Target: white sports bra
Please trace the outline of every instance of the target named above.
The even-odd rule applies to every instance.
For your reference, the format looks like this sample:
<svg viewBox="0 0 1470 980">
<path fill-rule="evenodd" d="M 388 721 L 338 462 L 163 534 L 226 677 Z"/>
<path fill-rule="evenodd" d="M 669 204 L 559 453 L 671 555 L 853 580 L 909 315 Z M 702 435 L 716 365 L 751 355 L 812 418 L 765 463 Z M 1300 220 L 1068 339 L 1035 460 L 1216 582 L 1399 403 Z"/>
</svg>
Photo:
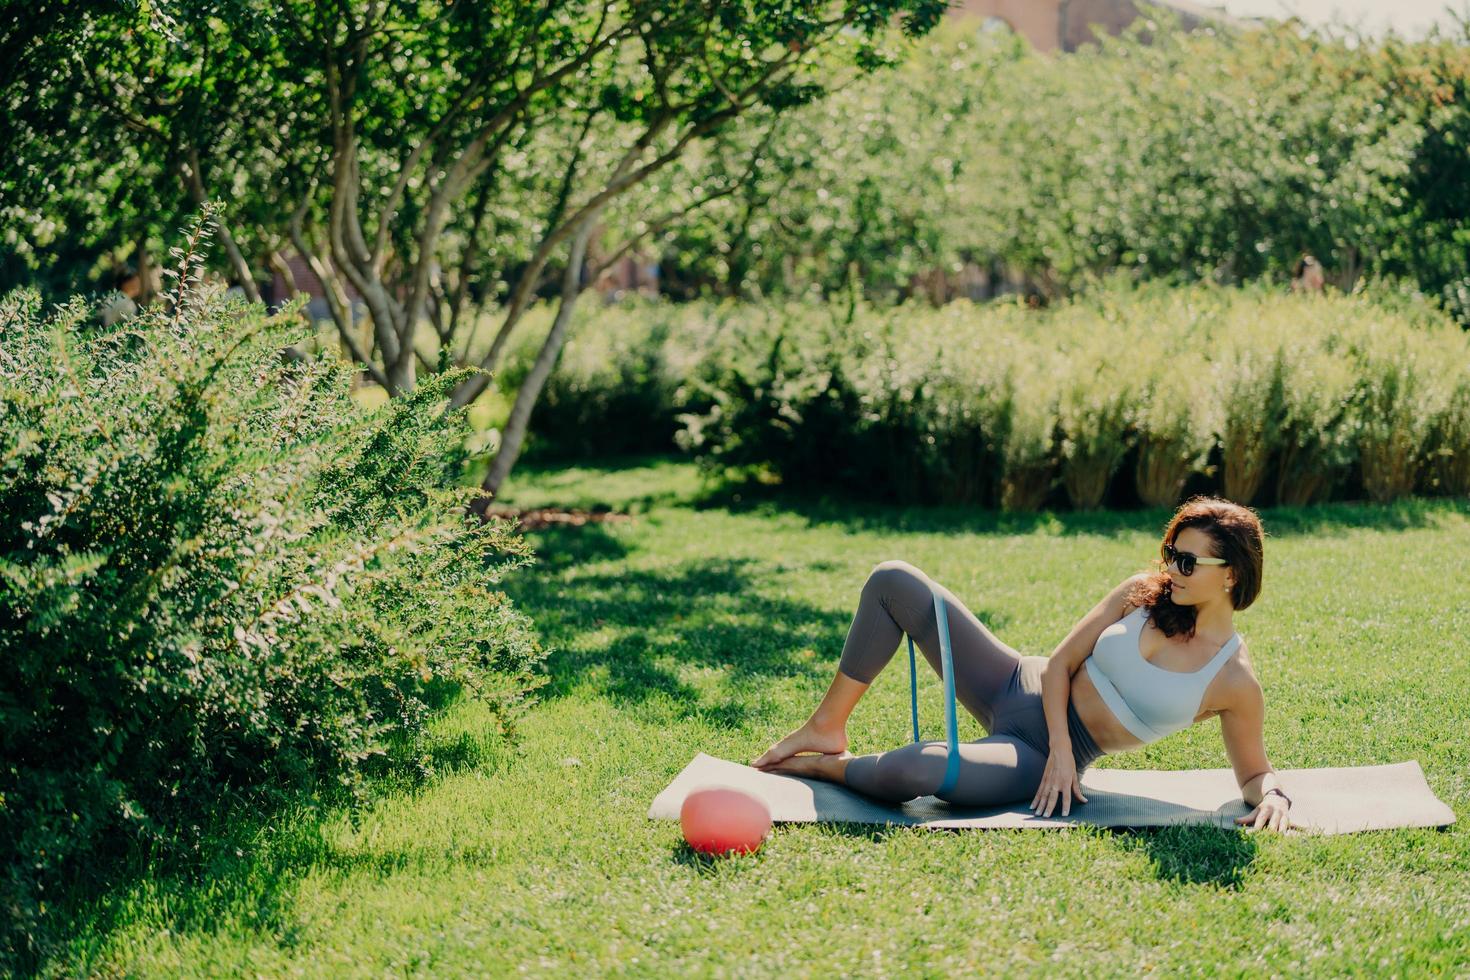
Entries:
<svg viewBox="0 0 1470 980">
<path fill-rule="evenodd" d="M 1242 639 L 1236 631 L 1202 669 L 1191 672 L 1172 671 L 1154 665 L 1142 656 L 1140 646 L 1141 631 L 1148 614 L 1148 607 L 1139 607 L 1119 621 L 1103 630 L 1084 666 L 1098 693 L 1122 725 L 1146 744 L 1190 726 L 1197 714 L 1209 682 L 1231 657 Z"/>
</svg>

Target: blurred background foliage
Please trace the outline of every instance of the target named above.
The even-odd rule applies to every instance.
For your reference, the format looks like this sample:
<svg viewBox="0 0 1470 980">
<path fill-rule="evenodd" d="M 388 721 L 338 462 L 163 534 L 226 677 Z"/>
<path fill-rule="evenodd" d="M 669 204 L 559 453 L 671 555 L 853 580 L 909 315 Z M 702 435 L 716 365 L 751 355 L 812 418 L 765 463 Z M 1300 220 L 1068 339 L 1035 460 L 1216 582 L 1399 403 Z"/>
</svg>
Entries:
<svg viewBox="0 0 1470 980">
<path fill-rule="evenodd" d="M 1365 274 L 1402 276 L 1470 322 L 1470 182 L 1463 180 L 1470 143 L 1470 31 L 1421 39 L 1333 37 L 1290 22 L 1248 31 L 1184 31 L 1148 21 L 1069 54 L 1039 55 L 1016 35 L 953 17 L 923 38 L 905 40 L 899 65 L 843 78 L 824 99 L 797 88 L 770 96 L 793 104 L 736 118 L 607 206 L 593 252 L 643 235 L 659 261 L 664 292 L 673 297 L 818 294 L 876 301 L 1018 291 L 1045 302 L 1076 292 L 1103 274 L 1234 283 L 1289 274 L 1304 252 L 1319 258 L 1331 283 L 1349 291 Z M 116 36 L 50 36 L 100 59 L 83 71 L 72 58 L 33 56 L 20 67 L 38 91 L 10 108 L 18 121 L 0 178 L 0 279 L 62 292 L 107 286 L 107 269 L 140 246 L 155 248 L 197 203 L 177 175 L 193 145 L 207 149 L 208 196 L 225 202 L 245 263 L 262 284 L 270 277 L 270 252 L 290 247 L 290 221 L 323 153 L 322 117 L 329 94 L 306 44 L 288 30 L 290 11 L 216 2 L 174 42 L 113 17 L 110 30 L 153 45 L 116 65 Z M 435 256 L 446 299 L 464 279 L 469 303 L 492 306 L 508 297 L 564 195 L 565 147 L 584 144 L 591 155 L 627 144 L 643 120 L 637 71 L 618 62 L 597 89 L 598 112 L 576 91 L 512 133 L 491 175 L 451 203 Z M 442 63 L 440 47 L 465 58 L 465 32 L 490 30 L 454 16 L 382 68 L 359 126 L 367 184 L 386 187 L 409 140 L 432 124 L 472 63 Z M 427 200 L 410 189 L 389 224 L 388 264 L 415 261 Z M 109 102 L 108 71 L 123 79 L 147 71 L 147 102 Z M 228 30 L 236 43 L 214 47 L 196 22 Z M 549 295 L 560 256 L 553 256 L 540 287 Z M 196 88 L 209 94 L 210 111 L 194 110 Z M 573 18 L 564 45 L 587 28 Z M 167 120 L 166 140 L 147 133 Z"/>
<path fill-rule="evenodd" d="M 895 503 L 960 504 L 1012 510 L 1171 507 L 1190 492 L 1213 492 L 1253 506 L 1302 505 L 1334 499 L 1393 500 L 1410 494 L 1470 496 L 1470 337 L 1453 318 L 1411 290 L 1376 281 L 1351 294 L 1283 294 L 1268 282 L 1229 287 L 1203 282 L 1179 286 L 1117 274 L 1085 293 L 1037 311 L 1023 302 L 860 304 L 854 309 L 818 299 L 626 303 L 606 310 L 584 309 L 532 420 L 533 454 L 544 460 L 590 456 L 615 445 L 622 452 L 667 452 L 672 444 L 696 456 L 709 476 L 752 475 L 816 493 Z M 507 358 L 505 382 L 513 387 L 546 324 L 541 314 Z"/>
</svg>

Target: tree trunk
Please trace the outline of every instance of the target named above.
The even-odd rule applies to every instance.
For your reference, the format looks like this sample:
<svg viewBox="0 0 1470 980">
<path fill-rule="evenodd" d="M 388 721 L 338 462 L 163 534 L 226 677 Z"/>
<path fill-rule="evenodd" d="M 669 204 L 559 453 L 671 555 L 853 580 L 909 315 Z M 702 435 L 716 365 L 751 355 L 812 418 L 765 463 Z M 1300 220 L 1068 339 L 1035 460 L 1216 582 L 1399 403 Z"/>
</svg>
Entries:
<svg viewBox="0 0 1470 980">
<path fill-rule="evenodd" d="M 458 278 L 448 300 L 449 311 L 447 333 L 444 342 L 453 353 L 453 339 L 459 336 L 459 329 L 472 277 L 478 274 L 480 255 L 480 235 L 490 195 L 490 186 L 482 186 L 473 207 L 472 220 L 467 239 L 467 245 L 458 269 Z M 463 356 L 452 357 L 455 364 L 463 363 L 468 357 L 474 330 L 465 340 Z"/>
<path fill-rule="evenodd" d="M 587 248 L 598 214 L 594 212 L 585 217 L 572 238 L 557 312 L 551 328 L 529 372 L 518 391 L 502 437 L 501 445 L 482 484 L 482 488 L 494 497 L 512 469 L 521 449 L 534 406 L 560 352 L 577 301 L 583 290 L 582 269 Z M 483 516 L 491 498 L 482 496 L 476 499 L 472 511 Z"/>
<path fill-rule="evenodd" d="M 140 284 L 140 290 L 137 303 L 140 307 L 148 305 L 155 299 L 156 295 L 153 285 L 154 273 L 148 248 L 146 233 L 139 235 L 136 241 L 134 265 Z"/>
<path fill-rule="evenodd" d="M 417 353 L 413 343 L 412 333 L 402 338 L 403 352 L 408 355 L 399 357 L 386 367 L 390 392 L 396 395 L 407 394 L 414 389 L 416 382 L 416 369 Z"/>
</svg>

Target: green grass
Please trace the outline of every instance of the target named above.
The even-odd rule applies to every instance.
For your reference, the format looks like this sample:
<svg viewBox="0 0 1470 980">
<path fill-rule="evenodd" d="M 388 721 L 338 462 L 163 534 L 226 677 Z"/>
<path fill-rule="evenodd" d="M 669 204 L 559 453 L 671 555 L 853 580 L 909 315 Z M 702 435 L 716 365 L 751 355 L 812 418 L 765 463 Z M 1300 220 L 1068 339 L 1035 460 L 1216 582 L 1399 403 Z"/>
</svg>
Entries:
<svg viewBox="0 0 1470 980">
<path fill-rule="evenodd" d="M 1012 973 L 1457 974 L 1470 970 L 1470 781 L 1470 503 L 1416 500 L 1385 507 L 1345 504 L 1261 513 L 1269 533 L 1264 594 L 1237 618 L 1267 693 L 1266 748 L 1276 768 L 1374 764 L 1416 759 L 1460 821 L 1446 830 L 1402 830 L 1313 838 L 1181 826 L 1150 831 L 940 832 L 862 825 L 782 825 L 755 856 L 708 860 L 684 845 L 676 822 L 646 819 L 650 799 L 699 751 L 744 762 L 803 720 L 829 682 L 866 573 L 881 559 L 904 557 L 949 586 L 992 628 L 1023 653 L 1045 655 L 1107 590 L 1154 555 L 1167 512 L 1010 516 L 945 509 L 904 510 L 773 497 L 767 489 L 707 492 L 686 463 L 654 458 L 561 470 L 518 470 L 501 498 L 505 504 L 630 508 L 637 520 L 534 532 L 540 563 L 504 584 L 544 632 L 553 676 L 513 750 L 481 736 L 485 719 L 473 705 L 457 704 L 438 723 L 437 777 L 419 790 L 387 790 L 362 818 L 307 811 L 236 827 L 201 879 L 146 866 L 83 916 L 55 972 L 304 975 L 625 973 L 644 976 Z M 878 751 L 908 742 L 907 671 L 897 656 L 849 721 L 853 752 Z M 1096 767 L 1182 768 L 1227 766 L 1214 720 Z M 927 735 L 941 731 L 939 680 L 924 674 L 920 712 Z M 962 712 L 961 738 L 984 735 Z"/>
</svg>

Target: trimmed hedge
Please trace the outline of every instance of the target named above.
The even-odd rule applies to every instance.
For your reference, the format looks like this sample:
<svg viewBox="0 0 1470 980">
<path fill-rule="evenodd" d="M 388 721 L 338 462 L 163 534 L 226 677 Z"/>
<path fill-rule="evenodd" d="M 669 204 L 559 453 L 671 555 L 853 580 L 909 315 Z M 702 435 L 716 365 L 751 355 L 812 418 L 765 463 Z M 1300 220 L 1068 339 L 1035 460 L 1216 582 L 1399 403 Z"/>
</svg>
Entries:
<svg viewBox="0 0 1470 980">
<path fill-rule="evenodd" d="M 859 308 L 849 323 L 836 307 L 805 303 L 755 306 L 639 304 L 589 310 L 552 377 L 553 396 L 532 415 L 533 440 L 562 453 L 607 452 L 614 432 L 621 451 L 668 450 L 668 432 L 712 472 L 765 470 L 790 485 L 894 501 L 967 504 L 1025 511 L 1044 507 L 1173 506 L 1189 491 L 1211 490 L 1243 503 L 1301 504 L 1348 497 L 1387 501 L 1413 493 L 1470 496 L 1470 337 L 1438 308 L 1384 287 L 1352 295 L 1284 295 L 1265 286 L 1130 287 L 1116 282 L 1073 301 L 1042 311 L 1007 303 Z M 532 331 L 506 369 L 510 379 L 538 340 Z M 597 412 L 625 398 L 624 417 L 599 426 Z"/>
</svg>

